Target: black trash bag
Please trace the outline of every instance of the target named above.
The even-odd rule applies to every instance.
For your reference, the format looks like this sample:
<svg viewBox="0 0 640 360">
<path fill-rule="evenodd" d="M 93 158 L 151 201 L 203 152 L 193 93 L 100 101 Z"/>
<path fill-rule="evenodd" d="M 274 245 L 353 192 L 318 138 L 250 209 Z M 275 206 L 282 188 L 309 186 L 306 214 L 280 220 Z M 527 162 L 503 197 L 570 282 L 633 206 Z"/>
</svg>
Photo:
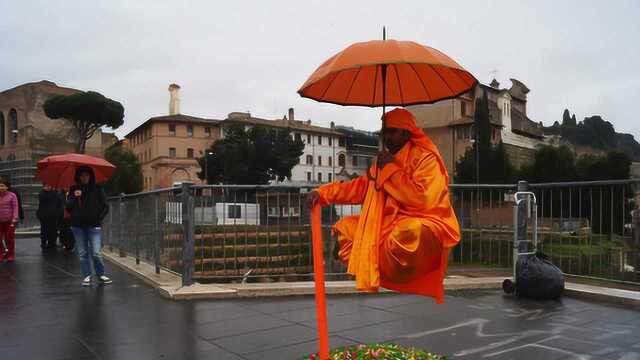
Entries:
<svg viewBox="0 0 640 360">
<path fill-rule="evenodd" d="M 534 254 L 522 257 L 517 261 L 516 268 L 516 286 L 515 291 L 517 296 L 540 300 L 550 300 L 560 298 L 564 289 L 564 275 L 562 271 L 550 261 L 548 256 L 539 251 Z"/>
</svg>

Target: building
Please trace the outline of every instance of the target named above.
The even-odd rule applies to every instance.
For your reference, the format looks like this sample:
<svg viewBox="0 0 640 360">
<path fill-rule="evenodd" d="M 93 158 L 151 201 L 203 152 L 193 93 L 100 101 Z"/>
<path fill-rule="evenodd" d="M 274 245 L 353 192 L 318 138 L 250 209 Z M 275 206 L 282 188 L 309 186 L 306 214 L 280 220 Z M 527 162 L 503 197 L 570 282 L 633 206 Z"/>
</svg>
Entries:
<svg viewBox="0 0 640 360">
<path fill-rule="evenodd" d="M 346 138 L 346 156 L 339 155 L 338 160 L 341 170 L 338 174 L 338 180 L 349 180 L 364 174 L 374 161 L 379 151 L 379 139 L 378 135 L 374 133 L 356 129 L 352 127 L 340 126 L 335 126 L 336 130 L 344 134 Z"/>
<path fill-rule="evenodd" d="M 80 90 L 59 86 L 52 82 L 43 80 L 38 82 L 26 83 L 0 92 L 0 176 L 9 178 L 16 190 L 20 192 L 23 198 L 27 226 L 37 223 L 34 214 L 37 203 L 37 196 L 42 184 L 35 178 L 36 162 L 47 155 L 75 152 L 75 147 L 73 127 L 67 121 L 60 119 L 55 120 L 48 118 L 45 114 L 42 106 L 49 97 L 60 95 L 69 95 L 80 92 Z M 86 154 L 102 157 L 106 149 L 117 141 L 117 137 L 112 133 L 103 132 L 99 129 L 86 143 Z"/>
<path fill-rule="evenodd" d="M 312 125 L 310 120 L 302 121 L 295 119 L 294 108 L 289 108 L 288 115 L 280 119 L 272 120 L 254 117 L 250 113 L 238 112 L 231 112 L 223 123 L 239 123 L 244 124 L 248 127 L 259 126 L 288 130 L 295 139 L 300 139 L 304 142 L 305 146 L 298 165 L 294 166 L 291 178 L 288 182 L 301 184 L 330 182 L 336 180 L 336 174 L 340 173 L 343 167 L 337 159 L 346 158 L 347 154 L 345 135 L 335 129 L 334 125 L 328 128 Z"/>
<path fill-rule="evenodd" d="M 529 119 L 527 115 L 527 95 L 530 91 L 523 83 L 515 79 L 511 79 L 512 84 L 511 88 L 500 88 L 500 84 L 494 79 L 490 85 L 481 84 L 468 93 L 454 99 L 439 102 L 435 104 L 413 106 L 408 108 L 415 115 L 418 124 L 432 139 L 439 149 L 450 174 L 454 174 L 456 163 L 472 145 L 474 140 L 474 122 L 475 102 L 486 92 L 489 103 L 490 122 L 493 128 L 491 141 L 495 143 L 502 141 L 512 164 L 518 168 L 533 161 L 535 152 L 538 147 L 545 144 L 542 124 Z"/>
<path fill-rule="evenodd" d="M 169 87 L 170 96 L 169 115 L 152 117 L 136 128 L 125 136 L 127 143 L 142 164 L 143 182 L 145 191 L 161 188 L 167 188 L 186 181 L 197 183 L 201 182 L 197 175 L 201 170 L 197 159 L 203 156 L 212 145 L 221 135 L 220 127 L 221 121 L 180 114 L 179 86 L 172 83 Z"/>
</svg>

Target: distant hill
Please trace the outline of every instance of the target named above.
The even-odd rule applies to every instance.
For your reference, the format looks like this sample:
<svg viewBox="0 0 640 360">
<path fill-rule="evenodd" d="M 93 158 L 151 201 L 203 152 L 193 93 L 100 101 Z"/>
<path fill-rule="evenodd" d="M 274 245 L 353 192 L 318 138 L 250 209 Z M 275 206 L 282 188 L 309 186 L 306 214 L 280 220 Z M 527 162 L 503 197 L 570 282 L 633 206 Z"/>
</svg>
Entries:
<svg viewBox="0 0 640 360">
<path fill-rule="evenodd" d="M 544 128 L 544 135 L 561 135 L 563 139 L 573 144 L 592 147 L 593 148 L 607 151 L 612 150 L 619 150 L 625 152 L 635 161 L 640 161 L 640 145 L 631 134 L 619 133 L 616 132 L 613 125 L 598 115 L 587 117 L 582 122 L 576 123 L 575 114 L 571 116 L 568 109 L 564 110 L 562 124 L 557 121 L 551 126 Z"/>
</svg>

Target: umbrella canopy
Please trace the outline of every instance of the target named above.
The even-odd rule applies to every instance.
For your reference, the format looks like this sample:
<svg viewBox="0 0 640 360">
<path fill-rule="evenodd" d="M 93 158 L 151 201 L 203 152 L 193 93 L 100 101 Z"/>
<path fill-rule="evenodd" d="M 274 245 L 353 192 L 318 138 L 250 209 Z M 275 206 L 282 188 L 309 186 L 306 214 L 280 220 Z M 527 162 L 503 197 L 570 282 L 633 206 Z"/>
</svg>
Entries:
<svg viewBox="0 0 640 360">
<path fill-rule="evenodd" d="M 445 54 L 433 48 L 410 41 L 384 40 L 375 40 L 366 42 L 355 43 L 325 61 L 309 78 L 298 91 L 301 96 L 324 102 L 337 104 L 374 107 L 383 106 L 403 106 L 433 103 L 442 100 L 457 97 L 473 88 L 477 82 L 474 76 Z"/>
<path fill-rule="evenodd" d="M 56 188 L 61 188 L 66 189 L 75 183 L 75 173 L 77 168 L 81 166 L 87 166 L 91 168 L 95 175 L 96 183 L 105 182 L 112 176 L 116 169 L 114 165 L 103 159 L 81 154 L 66 154 L 62 155 L 56 155 L 47 157 L 37 162 L 37 168 L 36 177 L 44 183 Z"/>
</svg>

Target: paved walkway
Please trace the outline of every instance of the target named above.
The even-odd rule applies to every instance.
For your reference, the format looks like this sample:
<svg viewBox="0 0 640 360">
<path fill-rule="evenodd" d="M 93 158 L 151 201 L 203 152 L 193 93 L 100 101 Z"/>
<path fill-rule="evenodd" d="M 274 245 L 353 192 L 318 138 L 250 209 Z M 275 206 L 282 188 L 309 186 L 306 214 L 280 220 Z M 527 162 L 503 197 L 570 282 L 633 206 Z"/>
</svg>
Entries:
<svg viewBox="0 0 640 360">
<path fill-rule="evenodd" d="M 18 239 L 17 263 L 0 265 L 0 360 L 19 359 L 137 359 L 295 359 L 315 349 L 313 297 L 301 297 L 259 299 L 173 302 L 160 297 L 151 289 L 129 275 L 107 264 L 114 281 L 112 286 L 81 288 L 76 257 L 61 253 L 53 257 L 42 257 L 36 239 Z M 446 304 L 441 307 L 422 297 L 392 294 L 337 296 L 329 297 L 329 317 L 332 347 L 360 342 L 392 341 L 450 355 L 456 359 L 640 359 L 640 310 L 569 299 L 558 302 L 541 303 L 505 297 L 498 292 L 466 292 L 447 295 Z"/>
</svg>

